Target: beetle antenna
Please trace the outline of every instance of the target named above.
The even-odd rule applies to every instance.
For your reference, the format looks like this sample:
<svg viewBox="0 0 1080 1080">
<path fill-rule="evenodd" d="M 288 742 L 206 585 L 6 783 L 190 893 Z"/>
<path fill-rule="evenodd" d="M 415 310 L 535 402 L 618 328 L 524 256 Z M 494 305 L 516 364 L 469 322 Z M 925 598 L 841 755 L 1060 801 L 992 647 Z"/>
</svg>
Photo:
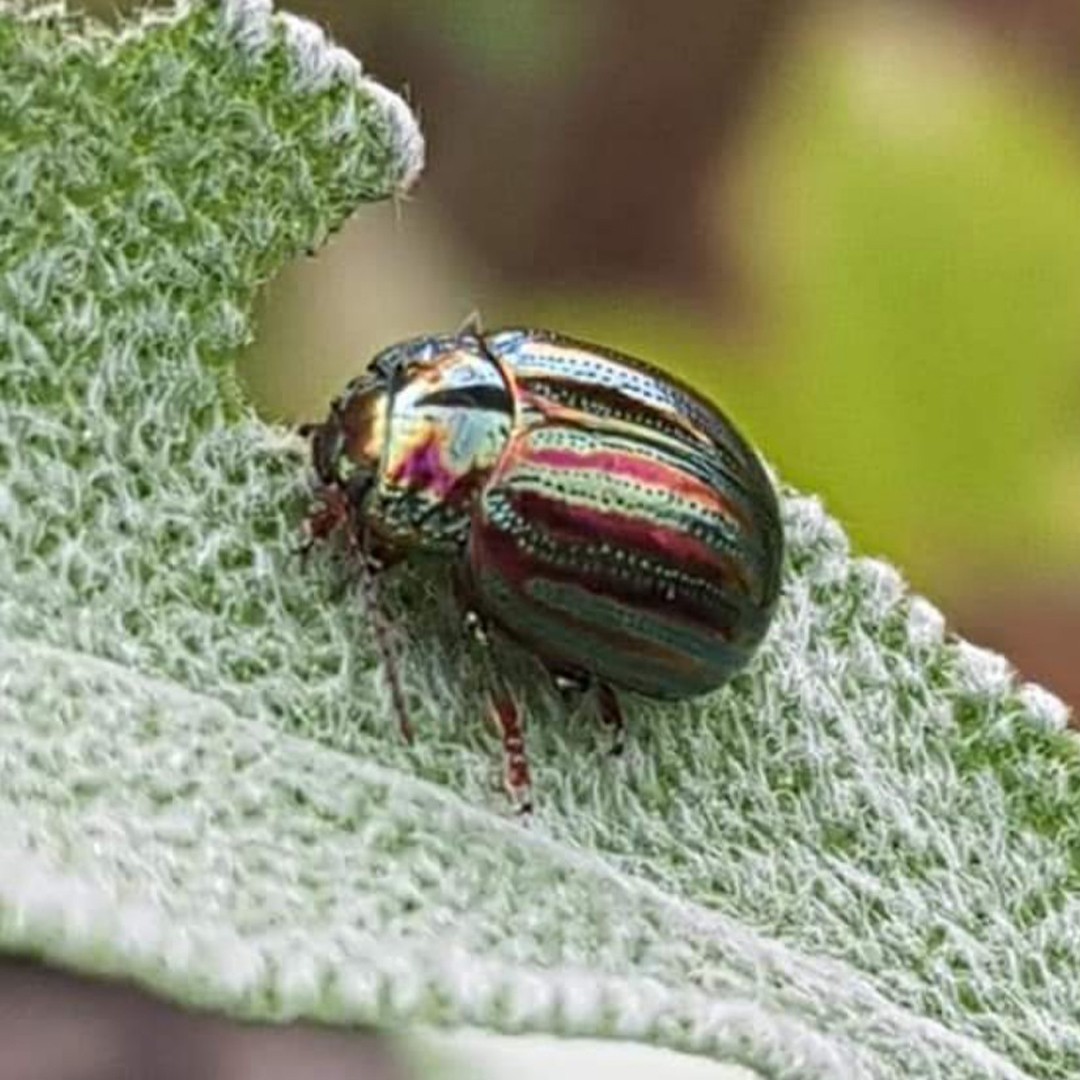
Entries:
<svg viewBox="0 0 1080 1080">
<path fill-rule="evenodd" d="M 457 330 L 457 336 L 471 335 L 477 338 L 482 338 L 483 334 L 483 329 L 481 316 L 477 308 L 470 311 Z"/>
</svg>

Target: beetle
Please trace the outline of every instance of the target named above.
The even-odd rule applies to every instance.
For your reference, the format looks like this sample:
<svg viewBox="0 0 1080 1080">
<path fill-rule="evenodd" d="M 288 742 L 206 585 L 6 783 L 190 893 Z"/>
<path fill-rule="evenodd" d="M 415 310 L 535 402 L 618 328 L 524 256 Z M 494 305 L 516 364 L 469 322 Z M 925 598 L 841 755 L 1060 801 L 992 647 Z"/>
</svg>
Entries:
<svg viewBox="0 0 1080 1080">
<path fill-rule="evenodd" d="M 714 690 L 745 666 L 767 633 L 780 594 L 783 536 L 776 491 L 753 448 L 719 409 L 680 381 L 641 360 L 548 330 L 508 328 L 485 333 L 474 318 L 454 333 L 419 336 L 385 348 L 333 403 L 325 420 L 301 429 L 310 438 L 318 504 L 308 518 L 309 544 L 343 531 L 358 556 L 377 641 L 402 733 L 413 737 L 377 586 L 382 574 L 400 561 L 442 561 L 450 566 L 466 627 L 485 648 L 494 630 L 537 656 L 560 690 L 593 690 L 601 719 L 613 728 L 620 747 L 624 722 L 616 691 L 621 688 L 666 701 L 689 698 Z M 488 708 L 503 737 L 505 788 L 520 811 L 530 809 L 530 777 L 519 708 L 488 654 Z"/>
</svg>

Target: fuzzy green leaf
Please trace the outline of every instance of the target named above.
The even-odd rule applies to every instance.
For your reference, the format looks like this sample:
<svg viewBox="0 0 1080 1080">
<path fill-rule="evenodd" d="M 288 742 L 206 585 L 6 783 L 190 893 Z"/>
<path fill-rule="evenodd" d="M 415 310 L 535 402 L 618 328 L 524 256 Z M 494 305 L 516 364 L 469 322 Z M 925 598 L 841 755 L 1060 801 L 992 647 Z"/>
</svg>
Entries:
<svg viewBox="0 0 1080 1080">
<path fill-rule="evenodd" d="M 753 668 L 712 698 L 675 709 L 633 702 L 627 759 L 611 761 L 592 723 L 562 716 L 535 686 L 530 734 L 539 812 L 526 829 L 489 784 L 499 753 L 481 721 L 472 668 L 440 625 L 438 584 L 407 582 L 398 602 L 434 608 L 408 671 L 419 742 L 405 747 L 390 721 L 363 611 L 329 559 L 302 568 L 294 554 L 307 483 L 303 452 L 252 415 L 228 367 L 249 332 L 251 294 L 285 259 L 322 241 L 359 202 L 398 191 L 419 169 L 420 142 L 407 110 L 311 28 L 254 0 L 188 4 L 113 35 L 39 7 L 0 6 L 0 768 L 0 945 L 97 972 L 125 973 L 181 1001 L 252 1017 L 447 1025 L 607 1037 L 679 1048 L 775 1076 L 1009 1078 L 1077 1075 L 1080 776 L 1062 705 L 1039 688 L 1016 686 L 1004 661 L 946 637 L 941 616 L 882 564 L 851 558 L 843 533 L 813 499 L 785 492 L 790 561 L 777 627 Z"/>
</svg>

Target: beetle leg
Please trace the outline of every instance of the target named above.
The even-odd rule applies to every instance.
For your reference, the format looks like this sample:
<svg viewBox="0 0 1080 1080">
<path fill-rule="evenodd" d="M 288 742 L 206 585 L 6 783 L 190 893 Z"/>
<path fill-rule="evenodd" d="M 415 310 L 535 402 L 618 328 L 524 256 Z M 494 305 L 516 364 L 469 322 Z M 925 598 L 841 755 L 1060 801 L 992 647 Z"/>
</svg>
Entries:
<svg viewBox="0 0 1080 1080">
<path fill-rule="evenodd" d="M 463 620 L 466 631 L 478 644 L 483 654 L 488 684 L 487 693 L 489 714 L 501 737 L 504 761 L 503 786 L 518 813 L 524 815 L 531 814 L 531 778 L 526 752 L 521 714 L 512 694 L 497 669 L 490 648 L 490 642 L 482 619 L 476 611 L 467 608 Z"/>
<path fill-rule="evenodd" d="M 505 687 L 501 685 L 490 693 L 490 707 L 492 716 L 501 734 L 504 757 L 504 787 L 512 803 L 519 814 L 526 815 L 531 813 L 531 780 L 520 713 L 516 703 Z"/>
<path fill-rule="evenodd" d="M 361 586 L 366 608 L 369 614 L 381 665 L 390 691 L 392 707 L 405 742 L 412 743 L 414 735 L 401 676 L 398 656 L 394 644 L 391 626 L 381 603 L 378 574 L 384 568 L 379 561 L 369 558 L 362 560 Z"/>
<path fill-rule="evenodd" d="M 337 489 L 326 487 L 315 492 L 316 504 L 309 513 L 304 523 L 306 537 L 296 549 L 301 561 L 305 565 L 312 550 L 319 544 L 327 540 L 348 522 L 348 506 Z"/>
<path fill-rule="evenodd" d="M 622 711 L 614 689 L 608 683 L 600 682 L 598 686 L 598 703 L 601 722 L 607 727 L 612 728 L 613 737 L 611 749 L 611 754 L 616 757 L 622 754 L 625 744 L 625 723 Z"/>
<path fill-rule="evenodd" d="M 578 673 L 572 674 L 556 670 L 548 669 L 548 674 L 565 710 L 570 714 L 575 713 L 580 706 L 583 697 L 592 689 L 593 685 L 591 678 L 587 675 Z"/>
<path fill-rule="evenodd" d="M 463 624 L 467 634 L 482 647 L 487 648 L 489 644 L 489 640 L 481 618 L 473 609 L 468 609 L 464 612 L 463 619 Z"/>
</svg>

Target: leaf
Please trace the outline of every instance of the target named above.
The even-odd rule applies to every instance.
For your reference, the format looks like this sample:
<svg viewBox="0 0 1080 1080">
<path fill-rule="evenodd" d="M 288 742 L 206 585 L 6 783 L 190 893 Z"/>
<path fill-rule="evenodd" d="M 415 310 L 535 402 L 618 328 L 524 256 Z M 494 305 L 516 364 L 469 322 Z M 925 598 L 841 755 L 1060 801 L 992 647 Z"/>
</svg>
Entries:
<svg viewBox="0 0 1080 1080">
<path fill-rule="evenodd" d="M 1078 771 L 1063 705 L 1036 687 L 1016 687 L 1005 662 L 945 636 L 942 617 L 883 564 L 851 558 L 844 536 L 814 499 L 785 491 L 790 558 L 778 625 L 753 668 L 716 696 L 677 708 L 634 702 L 626 761 L 611 761 L 591 725 L 538 704 L 529 733 L 539 807 L 531 828 L 511 819 L 489 783 L 498 752 L 481 722 L 468 665 L 436 631 L 408 671 L 420 739 L 409 749 L 390 723 L 363 613 L 329 559 L 303 568 L 293 554 L 305 505 L 306 459 L 284 433 L 261 424 L 236 389 L 228 365 L 248 335 L 252 291 L 286 259 L 322 241 L 359 202 L 403 189 L 419 167 L 420 139 L 405 108 L 306 24 L 237 0 L 186 4 L 112 34 L 40 7 L 0 7 L 0 943 L 91 972 L 129 975 L 179 1001 L 238 1015 L 597 1036 L 681 1049 L 772 1075 L 1010 1077 L 1076 1074 Z M 438 584 L 405 582 L 400 603 L 427 609 Z"/>
</svg>

